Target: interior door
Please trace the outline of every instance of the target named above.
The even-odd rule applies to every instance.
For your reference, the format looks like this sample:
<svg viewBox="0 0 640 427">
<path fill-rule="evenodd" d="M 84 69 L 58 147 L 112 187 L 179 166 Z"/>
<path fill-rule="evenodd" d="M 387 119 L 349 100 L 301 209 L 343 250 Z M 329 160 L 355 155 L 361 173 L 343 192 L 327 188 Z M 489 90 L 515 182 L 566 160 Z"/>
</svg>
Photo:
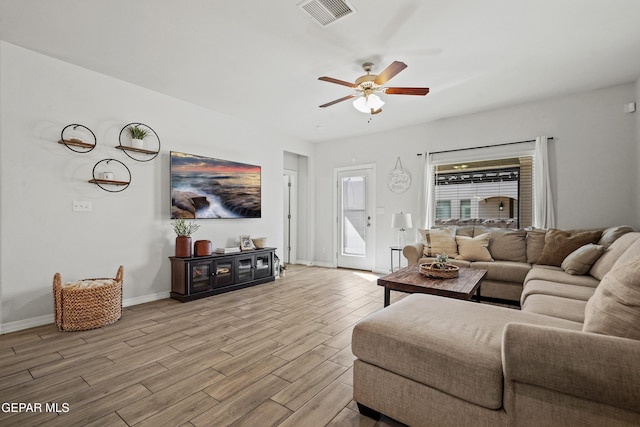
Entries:
<svg viewBox="0 0 640 427">
<path fill-rule="evenodd" d="M 297 175 L 297 171 L 284 170 L 283 177 L 284 203 L 284 253 L 282 261 L 288 264 L 294 264 L 297 260 Z"/>
<path fill-rule="evenodd" d="M 374 217 L 374 197 L 375 193 L 374 172 L 373 167 L 357 168 L 337 171 L 337 212 L 338 236 L 337 267 L 359 269 L 373 271 L 375 250 L 374 245 L 375 230 Z"/>
</svg>

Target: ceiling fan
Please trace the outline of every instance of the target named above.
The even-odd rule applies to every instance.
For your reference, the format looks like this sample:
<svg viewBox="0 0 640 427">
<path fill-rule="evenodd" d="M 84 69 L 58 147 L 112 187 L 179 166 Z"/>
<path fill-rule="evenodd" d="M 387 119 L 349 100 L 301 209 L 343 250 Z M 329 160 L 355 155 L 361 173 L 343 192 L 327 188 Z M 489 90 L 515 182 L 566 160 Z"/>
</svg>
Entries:
<svg viewBox="0 0 640 427">
<path fill-rule="evenodd" d="M 355 89 L 355 93 L 319 106 L 323 108 L 342 102 L 360 95 L 353 103 L 354 107 L 358 110 L 365 113 L 377 114 L 381 112 L 381 107 L 385 104 L 376 93 L 425 96 L 429 92 L 429 88 L 389 87 L 382 87 L 385 83 L 402 71 L 408 67 L 404 62 L 395 61 L 378 75 L 374 75 L 370 73 L 373 68 L 374 64 L 370 62 L 365 62 L 362 66 L 364 70 L 367 74 L 360 77 L 353 83 L 329 77 L 319 77 L 320 80 L 345 86 Z"/>
</svg>

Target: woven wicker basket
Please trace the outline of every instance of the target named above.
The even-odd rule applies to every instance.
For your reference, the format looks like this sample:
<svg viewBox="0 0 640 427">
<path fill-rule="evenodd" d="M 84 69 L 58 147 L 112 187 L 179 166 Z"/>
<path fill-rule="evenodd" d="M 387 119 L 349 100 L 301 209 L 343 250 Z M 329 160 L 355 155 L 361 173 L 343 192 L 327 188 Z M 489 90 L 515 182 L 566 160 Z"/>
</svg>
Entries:
<svg viewBox="0 0 640 427">
<path fill-rule="evenodd" d="M 437 268 L 433 268 L 433 263 L 424 263 L 419 265 L 419 269 L 420 273 L 428 277 L 433 278 L 446 279 L 455 278 L 459 276 L 459 267 L 449 264 L 447 265 L 446 269 Z"/>
<path fill-rule="evenodd" d="M 97 328 L 111 324 L 117 321 L 122 316 L 122 293 L 123 267 L 119 266 L 114 283 L 96 287 L 83 289 L 62 287 L 60 273 L 55 274 L 53 280 L 54 307 L 55 323 L 60 331 L 77 331 Z M 89 280 L 102 280 L 100 279 L 85 279 Z"/>
</svg>

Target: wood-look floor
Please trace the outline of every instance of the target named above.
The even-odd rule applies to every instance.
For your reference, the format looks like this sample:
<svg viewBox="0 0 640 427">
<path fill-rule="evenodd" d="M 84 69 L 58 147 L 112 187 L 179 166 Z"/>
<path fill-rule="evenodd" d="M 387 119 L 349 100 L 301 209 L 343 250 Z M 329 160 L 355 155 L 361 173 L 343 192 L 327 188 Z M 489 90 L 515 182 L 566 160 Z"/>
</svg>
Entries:
<svg viewBox="0 0 640 427">
<path fill-rule="evenodd" d="M 285 277 L 274 282 L 187 303 L 167 299 L 126 308 L 120 321 L 103 328 L 79 332 L 59 332 L 53 324 L 0 336 L 0 402 L 31 403 L 34 412 L 11 413 L 5 405 L 0 413 L 0 426 L 153 426 L 361 426 L 401 426 L 397 422 L 384 418 L 379 423 L 360 415 L 352 398 L 352 370 L 351 335 L 354 324 L 367 315 L 383 307 L 383 289 L 376 285 L 377 276 L 363 272 L 313 267 L 290 266 Z M 46 403 L 58 403 L 59 413 L 47 411 Z M 394 292 L 392 300 L 404 296 Z"/>
</svg>

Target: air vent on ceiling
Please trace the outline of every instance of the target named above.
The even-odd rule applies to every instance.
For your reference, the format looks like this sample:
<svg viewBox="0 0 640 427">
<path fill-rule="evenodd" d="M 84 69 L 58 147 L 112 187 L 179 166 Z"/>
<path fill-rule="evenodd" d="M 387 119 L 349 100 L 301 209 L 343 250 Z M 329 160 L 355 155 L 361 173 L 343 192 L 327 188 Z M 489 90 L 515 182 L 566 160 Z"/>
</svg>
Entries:
<svg viewBox="0 0 640 427">
<path fill-rule="evenodd" d="M 306 12 L 317 22 L 324 27 L 348 16 L 356 12 L 356 9 L 345 0 L 304 0 L 297 5 Z"/>
</svg>

